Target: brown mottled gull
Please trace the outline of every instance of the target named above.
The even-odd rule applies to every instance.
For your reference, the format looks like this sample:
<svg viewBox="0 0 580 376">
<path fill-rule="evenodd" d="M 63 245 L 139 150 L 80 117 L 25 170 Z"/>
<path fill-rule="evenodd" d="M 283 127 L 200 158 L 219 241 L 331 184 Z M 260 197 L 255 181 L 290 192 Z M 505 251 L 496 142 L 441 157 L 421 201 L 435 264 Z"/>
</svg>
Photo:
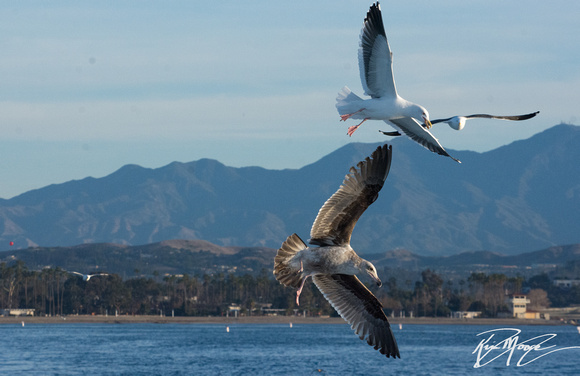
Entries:
<svg viewBox="0 0 580 376">
<path fill-rule="evenodd" d="M 378 300 L 354 274 L 366 273 L 381 287 L 381 283 L 374 265 L 358 256 L 350 245 L 351 235 L 357 221 L 366 209 L 376 200 L 389 172 L 391 162 L 392 148 L 385 145 L 378 148 L 368 157 L 350 170 L 341 186 L 326 202 L 320 210 L 312 226 L 310 243 L 319 247 L 309 247 L 295 234 L 290 235 L 278 251 L 275 258 L 274 275 L 281 283 L 298 289 L 296 298 L 297 304 L 306 279 L 311 276 L 315 284 L 329 302 L 346 321 L 360 338 L 388 357 L 400 357 L 398 347 L 381 304 Z"/>
</svg>

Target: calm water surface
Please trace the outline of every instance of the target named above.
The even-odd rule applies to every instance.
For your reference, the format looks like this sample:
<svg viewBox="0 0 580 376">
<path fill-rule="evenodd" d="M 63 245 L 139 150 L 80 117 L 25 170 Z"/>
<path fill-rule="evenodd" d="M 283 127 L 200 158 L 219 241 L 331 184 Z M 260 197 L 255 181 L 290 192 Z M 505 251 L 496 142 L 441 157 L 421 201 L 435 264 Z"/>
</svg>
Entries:
<svg viewBox="0 0 580 376">
<path fill-rule="evenodd" d="M 20 325 L 1 325 L 0 375 L 282 375 L 494 375 L 501 374 L 542 375 L 580 375 L 580 349 L 568 349 L 554 352 L 522 367 L 515 366 L 525 351 L 515 350 L 508 367 L 506 354 L 480 368 L 473 368 L 477 356 L 472 353 L 480 342 L 490 336 L 476 334 L 503 326 L 457 325 L 407 325 L 400 329 L 395 325 L 393 329 L 401 351 L 401 359 L 387 359 L 355 336 L 347 325 L 271 325 L 231 324 L 227 333 L 225 325 L 177 324 L 69 324 L 57 325 L 27 324 L 24 328 Z M 520 342 L 551 333 L 557 335 L 542 346 L 556 345 L 551 350 L 580 345 L 580 335 L 574 326 L 520 326 Z M 522 363 L 538 356 L 542 352 L 531 352 Z M 499 355 L 502 351 L 496 350 L 490 354 Z M 490 356 L 481 361 L 482 364 L 490 360 Z"/>
</svg>

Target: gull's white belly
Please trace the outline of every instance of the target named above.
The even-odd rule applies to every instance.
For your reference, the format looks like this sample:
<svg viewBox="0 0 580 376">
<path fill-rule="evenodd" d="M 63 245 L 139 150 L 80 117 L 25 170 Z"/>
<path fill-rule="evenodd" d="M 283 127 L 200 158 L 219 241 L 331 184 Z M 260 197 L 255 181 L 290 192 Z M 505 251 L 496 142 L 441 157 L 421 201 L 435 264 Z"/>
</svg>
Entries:
<svg viewBox="0 0 580 376">
<path fill-rule="evenodd" d="M 299 258 L 302 262 L 304 273 L 308 275 L 319 274 L 354 274 L 356 271 L 353 264 L 351 255 L 353 252 L 350 247 L 328 246 L 330 247 L 308 248 L 300 252 Z"/>
<path fill-rule="evenodd" d="M 389 120 L 387 119 L 402 117 L 401 110 L 401 106 L 399 105 L 397 100 L 393 100 L 381 98 L 372 98 L 363 101 L 360 105 L 360 107 L 365 109 L 351 117 L 358 119 L 383 120 Z"/>
</svg>

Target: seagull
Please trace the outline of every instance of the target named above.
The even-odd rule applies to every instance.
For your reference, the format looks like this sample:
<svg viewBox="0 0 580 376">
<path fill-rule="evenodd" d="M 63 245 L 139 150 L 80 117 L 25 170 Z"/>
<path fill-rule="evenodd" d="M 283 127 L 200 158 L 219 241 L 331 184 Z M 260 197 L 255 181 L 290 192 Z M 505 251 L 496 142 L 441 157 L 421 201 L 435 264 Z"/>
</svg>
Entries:
<svg viewBox="0 0 580 376">
<path fill-rule="evenodd" d="M 336 106 L 342 121 L 350 119 L 363 119 L 359 124 L 348 128 L 347 134 L 351 136 L 366 120 L 382 120 L 429 150 L 438 154 L 449 157 L 460 163 L 460 161 L 450 156 L 433 135 L 428 130 L 431 126 L 428 112 L 424 107 L 401 98 L 398 94 L 395 85 L 392 68 L 393 63 L 391 50 L 388 43 L 384 27 L 379 3 L 377 2 L 370 7 L 363 24 L 360 37 L 360 46 L 358 56 L 361 81 L 366 95 L 370 96 L 370 99 L 363 99 L 355 94 L 346 85 L 338 94 Z M 392 135 L 400 135 L 399 131 Z"/>
<path fill-rule="evenodd" d="M 99 276 L 105 276 L 109 274 L 104 273 L 88 274 L 84 274 L 77 272 L 71 271 L 73 272 L 68 272 L 77 275 L 83 278 L 83 280 L 88 282 L 92 277 Z"/>
<path fill-rule="evenodd" d="M 434 124 L 443 122 L 448 124 L 452 128 L 456 130 L 461 130 L 464 128 L 465 124 L 468 119 L 477 118 L 496 119 L 516 121 L 526 120 L 534 117 L 540 112 L 538 111 L 523 115 L 515 115 L 503 116 L 499 115 L 479 114 L 474 114 L 466 116 L 456 116 L 444 119 L 440 119 L 432 120 L 430 124 Z"/>
<path fill-rule="evenodd" d="M 516 121 L 527 120 L 536 116 L 540 111 L 535 112 L 523 115 L 508 115 L 504 116 L 500 115 L 476 114 L 465 116 L 456 116 L 448 118 L 432 120 L 431 125 L 444 122 L 448 124 L 451 128 L 459 131 L 463 129 L 467 120 L 473 118 L 479 118 L 496 119 Z M 392 132 L 378 131 L 388 136 L 401 136 L 401 134 L 396 131 Z"/>
<path fill-rule="evenodd" d="M 297 304 L 306 280 L 309 276 L 324 296 L 361 339 L 388 357 L 400 357 L 398 347 L 381 303 L 357 277 L 357 273 L 367 274 L 378 286 L 382 284 L 375 267 L 372 263 L 359 257 L 350 246 L 351 235 L 357 221 L 366 209 L 376 200 L 389 172 L 391 163 L 392 147 L 385 145 L 376 149 L 371 156 L 358 163 L 357 167 L 351 167 L 339 189 L 327 200 L 319 211 L 311 230 L 309 244 L 319 246 L 310 248 L 297 234 L 291 234 L 277 251 L 273 273 L 278 281 L 287 286 L 297 288 L 296 300 Z"/>
</svg>

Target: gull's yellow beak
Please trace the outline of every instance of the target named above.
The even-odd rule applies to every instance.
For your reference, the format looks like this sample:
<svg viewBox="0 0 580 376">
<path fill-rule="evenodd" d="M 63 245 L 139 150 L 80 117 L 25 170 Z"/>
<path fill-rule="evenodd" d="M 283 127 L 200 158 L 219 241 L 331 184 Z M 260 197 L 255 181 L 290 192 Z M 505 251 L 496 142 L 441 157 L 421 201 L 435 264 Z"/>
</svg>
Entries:
<svg viewBox="0 0 580 376">
<path fill-rule="evenodd" d="M 382 285 L 382 283 L 380 279 L 376 273 L 375 271 L 368 271 L 368 273 L 371 278 L 376 284 L 379 287 L 383 286 Z"/>
<path fill-rule="evenodd" d="M 428 129 L 430 129 L 432 126 L 432 124 L 429 119 L 428 119 L 424 117 L 424 121 L 427 128 Z"/>
</svg>

